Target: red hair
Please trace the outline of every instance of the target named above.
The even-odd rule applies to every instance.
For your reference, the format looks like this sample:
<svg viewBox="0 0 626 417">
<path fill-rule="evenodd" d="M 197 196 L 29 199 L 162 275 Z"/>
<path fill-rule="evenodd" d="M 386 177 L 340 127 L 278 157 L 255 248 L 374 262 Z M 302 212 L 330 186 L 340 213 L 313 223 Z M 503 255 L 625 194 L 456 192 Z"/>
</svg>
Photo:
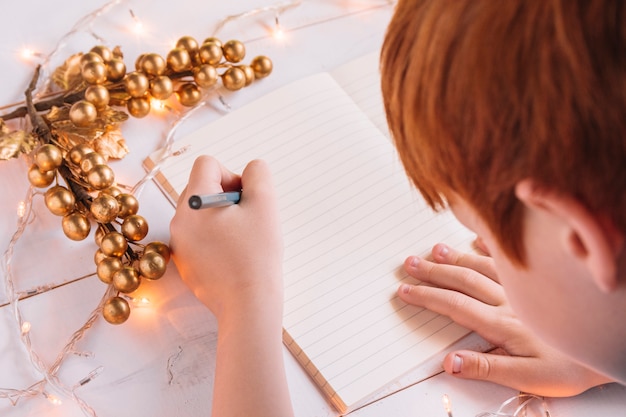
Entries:
<svg viewBox="0 0 626 417">
<path fill-rule="evenodd" d="M 522 207 L 514 193 L 515 184 L 529 177 L 540 185 L 575 197 L 594 213 L 607 216 L 620 231 L 626 232 L 626 7 L 622 1 L 526 0 L 400 0 L 387 32 L 381 55 L 382 88 L 389 127 L 407 174 L 433 209 L 446 208 L 446 195 L 452 191 L 468 202 L 481 216 L 511 259 L 523 264 L 524 256 L 521 231 Z"/>
</svg>

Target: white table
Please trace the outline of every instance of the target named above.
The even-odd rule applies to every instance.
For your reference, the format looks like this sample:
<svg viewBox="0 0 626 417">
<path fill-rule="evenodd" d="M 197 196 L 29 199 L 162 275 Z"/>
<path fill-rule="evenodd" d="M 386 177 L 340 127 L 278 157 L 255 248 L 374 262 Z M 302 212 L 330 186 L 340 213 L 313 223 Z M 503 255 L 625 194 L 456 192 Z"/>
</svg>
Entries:
<svg viewBox="0 0 626 417">
<path fill-rule="evenodd" d="M 63 361 L 58 376 L 66 385 L 72 386 L 98 368 L 102 371 L 94 379 L 74 391 L 100 416 L 208 416 L 213 381 L 216 328 L 213 318 L 181 282 L 172 264 L 164 278 L 142 288 L 152 305 L 134 309 L 128 323 L 114 327 L 99 319 Z M 166 53 L 178 37 L 189 34 L 201 39 L 212 35 L 215 27 L 228 16 L 279 4 L 271 1 L 243 0 L 235 2 L 151 1 L 86 2 L 75 0 L 39 2 L 29 0 L 5 4 L 0 34 L 3 40 L 0 50 L 0 106 L 20 100 L 36 66 L 58 47 L 46 69 L 51 70 L 73 53 L 84 52 L 98 43 L 89 31 L 110 45 L 121 45 L 128 66 L 140 52 Z M 275 26 L 275 12 L 263 12 L 228 22 L 216 35 L 222 39 L 244 40 L 249 58 L 262 54 L 270 56 L 275 66 L 272 76 L 225 98 L 233 109 L 284 84 L 310 74 L 330 69 L 379 48 L 393 6 L 385 1 L 370 0 L 356 1 L 306 0 L 280 14 L 278 21 L 285 31 L 283 40 L 272 39 L 268 31 Z M 16 244 L 10 263 L 18 292 L 39 289 L 39 293 L 18 303 L 24 316 L 31 325 L 32 350 L 50 365 L 76 329 L 82 326 L 100 300 L 106 287 L 94 276 L 93 254 L 96 248 L 92 238 L 79 242 L 70 241 L 61 232 L 60 219 L 48 213 L 39 194 L 33 201 L 34 218 Z M 441 401 L 443 393 L 451 397 L 454 415 L 469 417 L 481 411 L 494 410 L 515 391 L 492 384 L 458 380 L 442 373 L 352 413 L 355 417 L 392 416 L 446 416 Z M 146 175 L 140 161 L 162 145 L 173 119 L 166 115 L 151 115 L 146 119 L 132 119 L 122 127 L 131 153 L 122 160 L 111 164 L 120 183 L 134 185 Z M 7 303 L 3 272 L 0 294 L 0 388 L 24 389 L 41 378 L 33 369 L 20 339 L 13 310 Z M 611 384 L 573 398 L 548 400 L 552 416 L 626 416 L 626 389 Z M 0 243 L 4 252 L 16 230 L 18 202 L 24 199 L 29 185 L 26 178 L 27 162 L 23 159 L 0 162 L 2 197 L 0 216 Z M 284 353 L 296 416 L 337 416 L 288 352 Z M 168 225 L 174 210 L 153 182 L 148 182 L 139 194 L 140 212 L 150 223 L 149 240 L 168 241 Z M 76 401 L 59 395 L 63 403 L 55 406 L 41 395 L 20 401 L 14 407 L 7 399 L 0 399 L 0 416 L 84 416 Z M 224 114 L 218 100 L 196 113 L 178 128 L 178 137 Z M 80 19 L 108 3 L 111 7 L 92 20 L 83 20 L 77 34 L 67 36 Z M 146 29 L 141 37 L 130 30 L 140 21 Z M 29 59 L 19 56 L 25 46 L 36 52 Z"/>
</svg>

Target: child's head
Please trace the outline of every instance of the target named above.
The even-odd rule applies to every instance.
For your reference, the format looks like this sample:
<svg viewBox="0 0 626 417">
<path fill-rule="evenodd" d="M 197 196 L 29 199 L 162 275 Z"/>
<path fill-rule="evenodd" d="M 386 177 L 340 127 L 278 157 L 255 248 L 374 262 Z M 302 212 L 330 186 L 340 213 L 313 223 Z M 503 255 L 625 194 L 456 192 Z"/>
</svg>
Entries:
<svg viewBox="0 0 626 417">
<path fill-rule="evenodd" d="M 603 245 L 618 253 L 611 260 L 613 266 L 602 273 L 625 278 L 623 240 L 626 230 L 626 7 L 621 1 L 519 0 L 502 1 L 483 0 L 400 0 L 386 36 L 381 57 L 382 85 L 389 126 L 407 174 L 433 208 L 443 208 L 456 200 L 465 203 L 492 239 L 493 251 L 501 254 L 513 270 L 550 275 L 560 265 L 536 263 L 530 258 L 529 211 L 535 192 L 578 205 L 565 213 L 581 211 L 597 221 L 613 246 Z M 535 285 L 541 290 L 544 282 L 502 282 L 507 291 Z M 552 308 L 562 305 L 569 315 L 574 296 L 567 288 L 561 295 L 572 299 L 552 302 Z M 527 288 L 524 297 L 554 297 L 560 289 L 553 288 L 539 294 Z M 576 242 L 577 236 L 568 244 L 583 257 L 588 241 Z M 528 321 L 538 320 L 543 308 L 537 308 L 535 315 L 527 309 L 531 301 L 525 300 Z M 548 319 L 543 332 L 549 332 L 557 324 Z M 574 263 L 556 273 L 578 271 Z M 614 283 L 604 283 L 603 293 L 615 289 Z M 545 231 L 558 223 L 547 217 Z"/>
</svg>

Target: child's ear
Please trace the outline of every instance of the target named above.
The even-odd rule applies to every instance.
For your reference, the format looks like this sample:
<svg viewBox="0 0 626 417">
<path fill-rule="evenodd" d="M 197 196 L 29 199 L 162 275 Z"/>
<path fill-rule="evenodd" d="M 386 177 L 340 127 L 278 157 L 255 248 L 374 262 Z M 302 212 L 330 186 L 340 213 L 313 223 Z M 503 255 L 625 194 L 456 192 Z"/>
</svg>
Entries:
<svg viewBox="0 0 626 417">
<path fill-rule="evenodd" d="M 567 228 L 564 246 L 569 255 L 581 262 L 588 270 L 598 288 L 607 293 L 611 292 L 618 286 L 617 265 L 624 243 L 624 234 L 617 229 L 611 222 L 589 211 L 586 207 L 573 197 L 540 187 L 533 180 L 527 179 L 518 183 L 515 190 L 517 198 L 532 210 L 544 210 L 561 219 Z"/>
</svg>

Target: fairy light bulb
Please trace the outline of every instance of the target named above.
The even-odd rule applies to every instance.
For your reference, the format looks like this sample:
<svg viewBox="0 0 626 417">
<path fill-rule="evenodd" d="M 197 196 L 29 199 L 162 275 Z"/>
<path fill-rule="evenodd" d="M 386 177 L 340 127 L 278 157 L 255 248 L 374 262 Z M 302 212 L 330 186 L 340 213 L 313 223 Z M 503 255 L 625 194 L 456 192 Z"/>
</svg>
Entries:
<svg viewBox="0 0 626 417">
<path fill-rule="evenodd" d="M 279 15 L 275 15 L 275 24 L 272 33 L 273 38 L 279 41 L 283 39 L 285 35 L 279 20 Z"/>
<path fill-rule="evenodd" d="M 132 31 L 139 35 L 143 34 L 143 33 L 145 29 L 143 23 L 135 14 L 132 9 L 129 9 L 130 14 L 133 21 Z"/>
<path fill-rule="evenodd" d="M 76 384 L 74 388 L 76 388 L 84 385 L 90 382 L 94 379 L 102 372 L 104 368 L 103 366 L 100 366 L 88 374 L 85 378 L 82 379 Z"/>
<path fill-rule="evenodd" d="M 21 331 L 23 335 L 29 333 L 29 332 L 31 328 L 31 323 L 27 321 L 23 322 L 21 327 Z"/>
<path fill-rule="evenodd" d="M 58 406 L 62 405 L 62 401 L 56 396 L 52 394 L 50 394 L 44 391 L 43 393 L 42 393 L 47 400 L 52 404 L 56 406 Z"/>
<path fill-rule="evenodd" d="M 40 56 L 40 53 L 30 48 L 26 47 L 23 47 L 19 54 L 22 59 L 26 61 L 31 61 L 35 58 Z"/>
<path fill-rule="evenodd" d="M 151 110 L 152 109 L 158 112 L 163 112 L 166 110 L 166 106 L 165 101 L 152 98 L 150 101 Z"/>
<path fill-rule="evenodd" d="M 18 204 L 17 209 L 17 214 L 20 219 L 24 217 L 26 213 L 26 204 L 24 201 L 20 201 Z"/>
<path fill-rule="evenodd" d="M 452 414 L 451 402 L 447 394 L 444 394 L 442 398 L 442 403 L 443 401 L 444 408 L 448 416 L 449 417 L 453 417 Z"/>
</svg>

